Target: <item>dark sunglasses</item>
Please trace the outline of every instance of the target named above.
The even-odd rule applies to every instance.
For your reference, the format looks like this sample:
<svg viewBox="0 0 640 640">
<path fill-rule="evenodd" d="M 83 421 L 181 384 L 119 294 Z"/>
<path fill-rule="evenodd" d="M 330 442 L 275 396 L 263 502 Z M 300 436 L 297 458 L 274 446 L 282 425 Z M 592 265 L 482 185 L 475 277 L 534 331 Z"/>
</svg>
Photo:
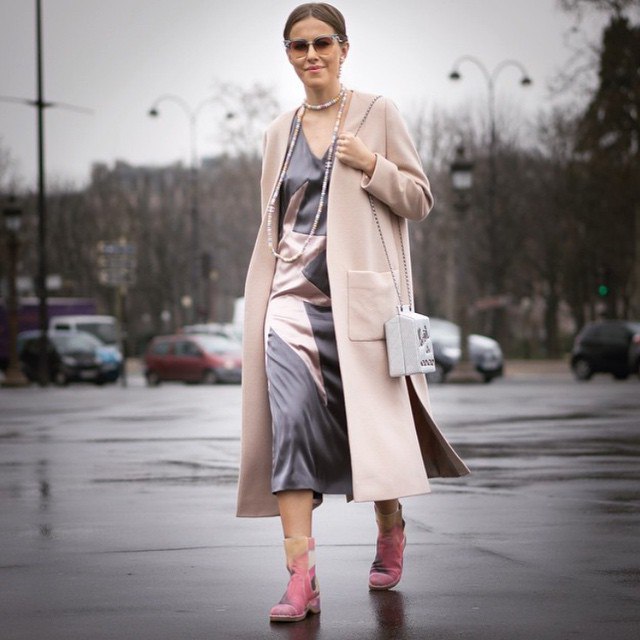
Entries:
<svg viewBox="0 0 640 640">
<path fill-rule="evenodd" d="M 313 45 L 315 51 L 319 54 L 328 53 L 333 45 L 334 41 L 341 42 L 345 40 L 337 34 L 319 36 L 312 40 L 299 39 L 291 40 L 285 40 L 284 44 L 287 49 L 297 57 L 301 57 L 306 55 L 310 45 Z"/>
</svg>

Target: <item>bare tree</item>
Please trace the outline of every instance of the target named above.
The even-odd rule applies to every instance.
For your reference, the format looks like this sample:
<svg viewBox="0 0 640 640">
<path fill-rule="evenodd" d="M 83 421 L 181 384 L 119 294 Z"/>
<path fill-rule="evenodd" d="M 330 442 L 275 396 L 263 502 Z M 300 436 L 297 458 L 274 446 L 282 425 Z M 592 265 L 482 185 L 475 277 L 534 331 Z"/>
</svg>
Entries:
<svg viewBox="0 0 640 640">
<path fill-rule="evenodd" d="M 262 142 L 263 134 L 269 123 L 276 117 L 280 110 L 278 101 L 273 97 L 275 93 L 273 88 L 257 83 L 247 88 L 234 83 L 224 83 L 215 81 L 214 85 L 215 91 L 226 110 L 227 118 L 221 125 L 220 137 L 228 153 L 234 156 L 259 157 L 262 151 Z"/>
<path fill-rule="evenodd" d="M 565 11 L 582 15 L 584 11 L 594 10 L 607 13 L 617 17 L 621 17 L 628 11 L 638 10 L 638 5 L 637 0 L 559 0 L 560 7 Z"/>
</svg>

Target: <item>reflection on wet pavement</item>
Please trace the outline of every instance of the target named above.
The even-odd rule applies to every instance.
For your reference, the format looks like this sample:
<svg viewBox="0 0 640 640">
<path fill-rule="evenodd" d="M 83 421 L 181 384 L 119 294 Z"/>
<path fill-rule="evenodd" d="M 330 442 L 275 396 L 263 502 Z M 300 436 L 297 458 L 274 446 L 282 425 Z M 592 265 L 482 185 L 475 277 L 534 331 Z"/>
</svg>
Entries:
<svg viewBox="0 0 640 640">
<path fill-rule="evenodd" d="M 0 603 L 0 616 L 16 623 L 16 638 L 81 639 L 276 638 L 321 640 L 438 638 L 601 639 L 627 640 L 626 632 L 640 624 L 640 567 L 637 552 L 640 518 L 640 398 L 638 381 L 616 384 L 605 381 L 581 385 L 568 381 L 431 388 L 435 417 L 472 470 L 472 475 L 456 481 L 434 479 L 432 495 L 406 500 L 408 539 L 406 575 L 396 591 L 368 594 L 366 579 L 374 539 L 369 505 L 344 505 L 344 500 L 327 500 L 317 515 L 324 564 L 323 613 L 299 624 L 267 625 L 266 610 L 281 593 L 281 573 L 258 568 L 272 556 L 280 562 L 278 521 L 239 521 L 233 517 L 239 453 L 240 388 L 232 386 L 206 387 L 163 386 L 160 394 L 133 381 L 127 390 L 118 387 L 1 391 L 3 405 L 0 432 L 0 576 L 11 581 Z"/>
<path fill-rule="evenodd" d="M 319 636 L 321 625 L 321 620 L 322 614 L 314 615 L 309 614 L 303 621 L 296 623 L 270 623 L 270 630 L 274 638 L 280 638 L 283 640 L 316 640 Z"/>
<path fill-rule="evenodd" d="M 389 638 L 401 638 L 405 625 L 405 597 L 400 591 L 390 590 L 391 591 L 370 592 L 369 597 L 370 604 L 376 620 L 377 624 L 378 637 L 382 640 Z"/>
</svg>

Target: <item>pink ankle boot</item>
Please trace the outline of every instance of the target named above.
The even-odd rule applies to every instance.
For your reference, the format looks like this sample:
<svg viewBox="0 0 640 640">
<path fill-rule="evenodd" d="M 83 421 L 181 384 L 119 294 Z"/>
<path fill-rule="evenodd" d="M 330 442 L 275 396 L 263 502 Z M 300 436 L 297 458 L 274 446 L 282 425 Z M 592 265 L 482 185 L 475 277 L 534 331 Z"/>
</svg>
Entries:
<svg viewBox="0 0 640 640">
<path fill-rule="evenodd" d="M 371 567 L 369 577 L 369 589 L 374 590 L 387 590 L 397 585 L 402 576 L 403 558 L 403 553 L 406 543 L 406 537 L 404 533 L 405 522 L 402 518 L 402 509 L 400 505 L 397 511 L 389 515 L 382 514 L 376 509 L 376 519 L 378 526 L 378 534 L 375 560 Z"/>
<path fill-rule="evenodd" d="M 315 573 L 315 542 L 313 538 L 301 537 L 285 538 L 284 544 L 287 562 L 287 568 L 291 576 L 286 591 L 279 603 L 270 610 L 270 622 L 296 622 L 304 619 L 308 613 L 320 614 L 320 600 L 319 587 Z"/>
</svg>

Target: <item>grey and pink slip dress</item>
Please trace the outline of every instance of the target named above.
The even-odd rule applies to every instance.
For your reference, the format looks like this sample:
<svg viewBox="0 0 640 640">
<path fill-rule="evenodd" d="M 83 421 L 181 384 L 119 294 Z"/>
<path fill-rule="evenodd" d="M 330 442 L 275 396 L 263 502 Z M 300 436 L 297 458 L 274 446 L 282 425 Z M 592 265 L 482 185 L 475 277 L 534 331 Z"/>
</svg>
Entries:
<svg viewBox="0 0 640 640">
<path fill-rule="evenodd" d="M 273 424 L 273 452 L 272 491 L 312 489 L 317 503 L 323 494 L 352 494 L 351 467 L 343 391 L 335 335 L 326 258 L 327 216 L 325 200 L 316 231 L 302 256 L 292 263 L 277 259 L 265 323 L 266 368 L 270 406 Z M 313 154 L 302 131 L 299 132 L 280 195 L 277 252 L 285 256 L 296 254 L 309 235 L 318 209 L 328 150 L 322 159 Z"/>
</svg>

